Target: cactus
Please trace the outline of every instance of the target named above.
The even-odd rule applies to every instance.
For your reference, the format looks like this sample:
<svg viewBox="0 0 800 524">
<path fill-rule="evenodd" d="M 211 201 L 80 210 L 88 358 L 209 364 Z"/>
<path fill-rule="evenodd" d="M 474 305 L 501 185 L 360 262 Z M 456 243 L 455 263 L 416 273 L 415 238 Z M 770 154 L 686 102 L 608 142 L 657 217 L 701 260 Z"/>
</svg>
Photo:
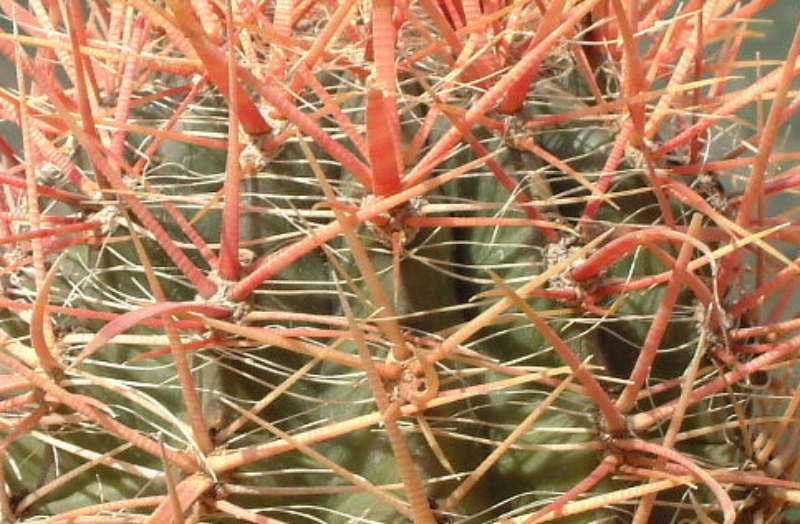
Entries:
<svg viewBox="0 0 800 524">
<path fill-rule="evenodd" d="M 735 87 L 738 51 L 763 3 L 695 2 L 428 0 L 221 2 L 196 0 L 4 3 L 2 51 L 16 75 L 1 92 L 0 112 L 16 131 L 2 138 L 2 316 L 0 320 L 2 522 L 469 523 L 781 522 L 800 497 L 798 447 L 794 244 L 798 242 L 793 210 L 775 212 L 773 202 L 794 196 L 796 155 L 776 150 L 781 130 L 798 106 L 790 97 L 799 62 L 800 36 L 794 38 L 786 60 L 745 87 Z M 749 127 L 740 113 L 760 100 L 769 101 L 764 122 Z"/>
</svg>

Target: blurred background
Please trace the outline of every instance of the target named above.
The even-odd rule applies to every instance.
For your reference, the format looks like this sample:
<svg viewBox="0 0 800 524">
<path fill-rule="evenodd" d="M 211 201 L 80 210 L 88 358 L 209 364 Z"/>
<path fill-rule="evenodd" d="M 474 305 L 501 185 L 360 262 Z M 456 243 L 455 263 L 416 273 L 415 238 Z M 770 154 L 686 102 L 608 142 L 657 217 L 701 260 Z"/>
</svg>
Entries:
<svg viewBox="0 0 800 524">
<path fill-rule="evenodd" d="M 764 11 L 763 22 L 751 24 L 751 30 L 764 34 L 760 39 L 752 39 L 746 44 L 745 58 L 750 59 L 760 58 L 764 60 L 783 61 L 786 57 L 795 33 L 800 25 L 800 2 L 796 0 L 777 0 L 773 5 Z M 788 128 L 781 149 L 800 151 L 800 115 L 796 114 L 792 120 L 792 125 Z M 751 108 L 745 115 L 752 121 L 758 117 L 756 108 Z M 748 80 L 752 81 L 758 75 L 752 68 L 748 68 Z M 800 80 L 795 78 L 794 90 L 800 89 Z M 800 93 L 795 92 L 791 98 L 798 98 Z M 765 74 L 772 67 L 763 69 Z"/>
</svg>

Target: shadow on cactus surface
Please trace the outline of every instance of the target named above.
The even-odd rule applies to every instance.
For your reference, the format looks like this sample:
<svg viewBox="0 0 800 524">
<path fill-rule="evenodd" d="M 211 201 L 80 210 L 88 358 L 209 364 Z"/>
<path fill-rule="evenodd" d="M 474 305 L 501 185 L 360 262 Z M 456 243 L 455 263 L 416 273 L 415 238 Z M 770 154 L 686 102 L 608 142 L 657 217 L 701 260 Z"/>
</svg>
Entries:
<svg viewBox="0 0 800 524">
<path fill-rule="evenodd" d="M 0 369 L 1 522 L 418 523 L 785 523 L 800 500 L 797 285 L 800 228 L 794 206 L 775 212 L 774 200 L 795 201 L 800 153 L 779 151 L 786 123 L 800 106 L 793 83 L 800 70 L 800 37 L 788 38 L 786 61 L 752 63 L 736 59 L 743 43 L 759 36 L 758 12 L 775 1 L 485 0 L 223 2 L 218 0 L 5 2 L 0 49 L 15 75 L 0 92 L 1 116 L 16 132 L 2 138 Z M 751 123 L 739 115 L 755 106 L 761 116 Z M 747 71 L 757 79 L 744 87 L 734 81 Z"/>
</svg>

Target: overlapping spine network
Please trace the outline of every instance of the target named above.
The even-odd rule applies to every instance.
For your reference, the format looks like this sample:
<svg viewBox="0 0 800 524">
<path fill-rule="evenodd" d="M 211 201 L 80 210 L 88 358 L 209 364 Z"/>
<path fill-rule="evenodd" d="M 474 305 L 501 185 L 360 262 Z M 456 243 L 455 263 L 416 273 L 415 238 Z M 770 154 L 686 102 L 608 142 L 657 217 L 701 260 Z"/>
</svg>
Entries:
<svg viewBox="0 0 800 524">
<path fill-rule="evenodd" d="M 0 186 L 0 522 L 94 523 L 443 524 L 787 523 L 800 497 L 797 288 L 799 154 L 780 147 L 798 103 L 800 37 L 785 35 L 785 61 L 747 61 L 741 49 L 766 29 L 755 21 L 766 5 L 792 1 L 548 0 L 1 0 Z"/>
</svg>

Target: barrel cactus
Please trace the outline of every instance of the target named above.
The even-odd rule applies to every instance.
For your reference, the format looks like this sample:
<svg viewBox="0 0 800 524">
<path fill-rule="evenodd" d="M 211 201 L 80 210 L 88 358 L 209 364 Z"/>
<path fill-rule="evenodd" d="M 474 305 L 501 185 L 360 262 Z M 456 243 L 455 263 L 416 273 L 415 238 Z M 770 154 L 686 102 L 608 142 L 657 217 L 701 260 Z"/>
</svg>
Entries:
<svg viewBox="0 0 800 524">
<path fill-rule="evenodd" d="M 245 1 L 4 2 L 2 52 L 13 73 L 2 87 L 0 110 L 11 131 L 2 138 L 2 303 L 0 364 L 2 456 L 2 522 L 508 523 L 782 522 L 798 499 L 797 329 L 794 197 L 797 154 L 778 152 L 782 129 L 798 107 L 790 88 L 800 69 L 800 37 L 795 37 L 785 61 L 742 86 L 739 51 L 764 3 L 595 0 Z M 764 118 L 749 125 L 740 112 L 758 103 Z"/>
</svg>

